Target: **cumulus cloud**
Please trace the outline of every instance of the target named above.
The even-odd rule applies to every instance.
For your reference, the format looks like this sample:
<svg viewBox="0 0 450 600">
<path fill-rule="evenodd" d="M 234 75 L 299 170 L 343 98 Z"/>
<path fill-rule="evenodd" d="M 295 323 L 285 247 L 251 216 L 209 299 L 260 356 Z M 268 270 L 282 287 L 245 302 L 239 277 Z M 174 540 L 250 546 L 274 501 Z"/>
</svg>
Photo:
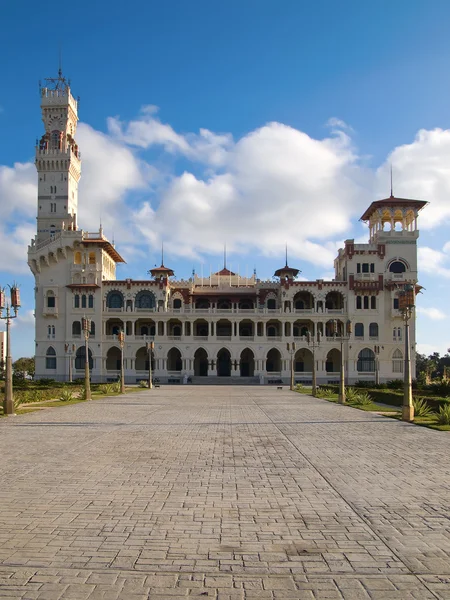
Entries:
<svg viewBox="0 0 450 600">
<path fill-rule="evenodd" d="M 385 197 L 388 188 L 390 164 L 393 170 L 394 195 L 398 197 L 423 199 L 431 202 L 422 212 L 420 218 L 420 227 L 424 229 L 430 229 L 450 220 L 450 203 L 448 199 L 450 195 L 450 131 L 437 128 L 433 130 L 420 130 L 412 143 L 399 146 L 393 150 L 386 162 L 378 171 L 379 192 Z"/>
<path fill-rule="evenodd" d="M 429 273 L 435 276 L 437 275 L 446 278 L 450 278 L 450 247 L 449 243 L 446 243 L 442 251 L 436 250 L 429 247 L 418 247 L 418 262 L 419 272 Z"/>
<path fill-rule="evenodd" d="M 360 183 L 356 156 L 349 137 L 342 133 L 318 141 L 304 133 L 280 123 L 271 123 L 248 134 L 227 150 L 226 173 L 218 172 L 202 179 L 188 172 L 174 178 L 168 187 L 161 191 L 159 206 L 154 208 L 147 202 L 135 214 L 135 225 L 154 247 L 163 236 L 171 252 L 180 256 L 196 257 L 205 252 L 219 253 L 225 240 L 230 251 L 243 253 L 254 249 L 265 255 L 281 254 L 287 242 L 291 256 L 329 267 L 335 257 L 336 243 L 328 240 L 345 233 L 351 226 L 351 217 L 360 213 L 369 198 L 367 190 Z"/>
<path fill-rule="evenodd" d="M 416 310 L 418 314 L 423 315 L 433 320 L 443 320 L 447 318 L 447 316 L 444 312 L 437 308 L 433 307 L 423 307 L 417 306 Z"/>
<path fill-rule="evenodd" d="M 122 122 L 118 117 L 110 117 L 107 121 L 109 133 L 113 138 L 130 145 L 145 149 L 155 146 L 162 146 L 165 151 L 172 154 L 178 153 L 185 156 L 191 160 L 205 163 L 216 167 L 226 164 L 228 151 L 233 146 L 233 139 L 231 134 L 220 134 L 214 133 L 202 127 L 198 134 L 190 133 L 183 135 L 175 132 L 171 126 L 163 123 L 155 116 L 158 108 L 152 105 L 143 107 L 138 118 L 127 123 Z"/>
<path fill-rule="evenodd" d="M 82 175 L 79 187 L 79 226 L 87 230 L 96 230 L 101 219 L 105 232 L 113 233 L 124 242 L 133 240 L 133 233 L 130 228 L 127 216 L 130 211 L 125 208 L 126 195 L 134 191 L 144 189 L 152 178 L 154 171 L 151 167 L 146 165 L 134 155 L 132 151 L 123 144 L 83 123 L 78 126 L 77 137 L 82 153 Z"/>
</svg>

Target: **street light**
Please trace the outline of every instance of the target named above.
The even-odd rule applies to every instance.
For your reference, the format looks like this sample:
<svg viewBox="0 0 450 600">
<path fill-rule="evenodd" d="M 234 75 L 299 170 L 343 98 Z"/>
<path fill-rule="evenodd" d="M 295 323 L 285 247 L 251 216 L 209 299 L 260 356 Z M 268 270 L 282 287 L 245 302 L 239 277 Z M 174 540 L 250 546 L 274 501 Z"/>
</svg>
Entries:
<svg viewBox="0 0 450 600">
<path fill-rule="evenodd" d="M 405 322 L 405 346 L 404 369 L 404 391 L 402 411 L 402 420 L 410 422 L 414 420 L 414 409 L 412 397 L 411 359 L 410 355 L 409 328 L 409 320 L 412 316 L 415 303 L 415 291 L 414 286 L 410 284 L 406 284 L 403 289 L 399 294 L 399 309 Z"/>
<path fill-rule="evenodd" d="M 6 320 L 6 362 L 5 385 L 5 394 L 3 404 L 3 414 L 9 416 L 14 414 L 13 386 L 12 377 L 12 363 L 10 337 L 10 329 L 11 319 L 18 317 L 18 310 L 21 306 L 20 301 L 20 295 L 19 290 L 16 284 L 13 284 L 13 286 L 9 286 L 10 290 L 10 299 L 9 303 L 6 299 L 5 289 L 0 289 L 0 319 Z M 6 308 L 6 315 L 3 317 L 3 312 Z M 14 311 L 14 315 L 11 314 L 11 307 Z"/>
<path fill-rule="evenodd" d="M 154 349 L 154 342 L 146 342 L 146 347 L 148 354 L 149 365 L 148 370 L 148 385 L 149 389 L 152 389 L 153 385 L 152 384 L 152 353 Z"/>
<path fill-rule="evenodd" d="M 287 345 L 287 349 L 291 357 L 290 362 L 290 390 L 293 391 L 294 389 L 294 358 L 296 349 L 296 345 L 294 341 L 290 343 L 288 341 Z"/>
<path fill-rule="evenodd" d="M 352 332 L 352 324 L 349 319 L 346 324 L 346 329 L 345 336 L 343 328 L 341 330 L 341 336 L 338 335 L 338 330 L 337 321 L 333 320 L 332 325 L 334 338 L 339 339 L 340 345 L 340 368 L 339 391 L 339 397 L 338 402 L 344 405 L 346 401 L 345 380 L 345 371 L 344 348 L 344 342 L 349 340 Z"/>
<path fill-rule="evenodd" d="M 71 382 L 73 381 L 72 356 L 76 349 L 76 345 L 74 344 L 67 344 L 66 342 L 65 347 L 65 351 L 68 357 L 69 361 L 69 366 L 68 381 Z"/>
<path fill-rule="evenodd" d="M 312 348 L 313 361 L 312 376 L 312 396 L 316 397 L 317 390 L 316 371 L 316 367 L 315 350 L 320 344 L 320 339 L 321 335 L 319 331 L 317 334 L 317 341 L 314 336 L 308 330 L 307 337 L 307 342 L 309 347 Z"/>
<path fill-rule="evenodd" d="M 118 335 L 118 340 L 120 345 L 121 351 L 121 378 L 120 393 L 123 394 L 125 393 L 124 370 L 124 352 L 125 334 L 123 330 L 124 329 L 121 329 Z"/>
<path fill-rule="evenodd" d="M 85 342 L 85 397 L 86 400 L 91 400 L 90 376 L 89 365 L 89 355 L 88 342 L 90 334 L 91 328 L 91 320 L 83 316 L 82 320 L 82 329 L 84 334 Z"/>
</svg>

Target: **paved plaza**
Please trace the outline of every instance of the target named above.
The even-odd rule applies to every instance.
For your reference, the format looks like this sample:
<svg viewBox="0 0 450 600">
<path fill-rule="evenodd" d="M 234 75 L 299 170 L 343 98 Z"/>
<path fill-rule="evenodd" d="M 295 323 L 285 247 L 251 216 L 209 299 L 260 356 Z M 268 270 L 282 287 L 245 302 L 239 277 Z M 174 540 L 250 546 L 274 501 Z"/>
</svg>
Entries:
<svg viewBox="0 0 450 600">
<path fill-rule="evenodd" d="M 450 599 L 450 435 L 272 387 L 173 386 L 23 415 L 0 420 L 0 599 L 147 600 L 204 597 L 220 600 L 335 599 L 355 600 L 384 599 Z"/>
</svg>

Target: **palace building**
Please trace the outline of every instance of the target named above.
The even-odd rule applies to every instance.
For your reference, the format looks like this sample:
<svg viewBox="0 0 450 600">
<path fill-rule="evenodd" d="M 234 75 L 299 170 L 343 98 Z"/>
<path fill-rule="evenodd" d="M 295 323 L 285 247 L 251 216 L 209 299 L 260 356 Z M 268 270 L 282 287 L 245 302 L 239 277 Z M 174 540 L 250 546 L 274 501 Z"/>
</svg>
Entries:
<svg viewBox="0 0 450 600">
<path fill-rule="evenodd" d="M 404 353 L 404 323 L 399 308 L 399 293 L 405 285 L 418 283 L 417 262 L 418 214 L 427 202 L 390 197 L 372 202 L 360 219 L 369 226 L 369 241 L 361 245 L 348 238 L 334 261 L 334 280 L 297 281 L 298 270 L 286 264 L 275 272 L 275 280 L 265 281 L 253 277 L 242 277 L 226 268 L 210 276 L 177 280 L 172 270 L 163 264 L 151 270 L 147 280 L 116 279 L 116 265 L 126 261 L 101 230 L 91 233 L 78 228 L 78 184 L 81 174 L 81 154 L 76 142 L 77 102 L 60 71 L 57 78 L 47 79 L 40 96 L 45 132 L 36 147 L 36 166 L 38 174 L 37 232 L 28 249 L 28 264 L 35 277 L 36 355 L 36 377 L 68 380 L 71 365 L 74 378 L 83 378 L 86 353 L 81 321 L 84 316 L 91 320 L 88 350 L 92 382 L 116 381 L 120 375 L 121 349 L 118 334 L 124 332 L 123 351 L 126 383 L 134 383 L 147 378 L 149 355 L 146 344 L 153 340 L 152 364 L 155 376 L 163 383 L 183 383 L 188 378 L 195 383 L 276 383 L 289 381 L 292 359 L 297 382 L 311 383 L 314 359 L 318 383 L 337 382 L 343 352 L 346 381 L 352 383 L 358 380 L 384 381 L 403 377 Z M 415 349 L 415 317 L 410 320 L 410 346 Z"/>
</svg>

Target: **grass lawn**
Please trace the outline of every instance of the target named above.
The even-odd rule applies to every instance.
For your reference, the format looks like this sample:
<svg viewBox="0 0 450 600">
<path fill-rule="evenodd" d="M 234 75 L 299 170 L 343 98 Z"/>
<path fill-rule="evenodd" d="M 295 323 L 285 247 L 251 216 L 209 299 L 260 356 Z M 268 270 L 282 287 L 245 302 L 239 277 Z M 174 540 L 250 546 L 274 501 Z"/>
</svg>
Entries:
<svg viewBox="0 0 450 600">
<path fill-rule="evenodd" d="M 345 405 L 351 408 L 355 408 L 360 410 L 372 412 L 385 413 L 387 417 L 401 420 L 402 416 L 401 411 L 401 407 L 395 407 L 373 403 L 366 405 L 355 405 L 357 404 L 346 403 Z M 437 422 L 437 414 L 432 414 L 426 417 L 415 417 L 413 423 L 413 424 L 430 428 L 441 431 L 450 431 L 450 425 L 439 425 Z M 332 396 L 325 398 L 320 398 L 329 402 L 338 403 L 338 394 L 333 394 Z"/>
<path fill-rule="evenodd" d="M 62 407 L 89 401 L 82 398 L 73 398 L 72 400 L 62 401 L 56 398 L 61 391 L 60 389 L 55 392 L 55 399 L 32 403 L 26 403 L 20 404 L 16 411 L 16 414 L 25 414 L 49 408 L 58 407 Z M 101 398 L 117 396 L 122 395 L 118 392 L 114 392 L 107 394 L 96 391 L 92 391 L 92 400 L 102 399 Z M 145 390 L 147 388 L 127 387 L 125 389 L 125 393 L 127 393 Z M 0 418 L 4 416 L 2 412 L 0 414 Z"/>
</svg>

